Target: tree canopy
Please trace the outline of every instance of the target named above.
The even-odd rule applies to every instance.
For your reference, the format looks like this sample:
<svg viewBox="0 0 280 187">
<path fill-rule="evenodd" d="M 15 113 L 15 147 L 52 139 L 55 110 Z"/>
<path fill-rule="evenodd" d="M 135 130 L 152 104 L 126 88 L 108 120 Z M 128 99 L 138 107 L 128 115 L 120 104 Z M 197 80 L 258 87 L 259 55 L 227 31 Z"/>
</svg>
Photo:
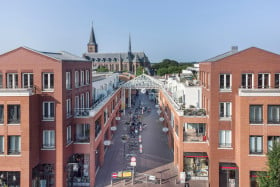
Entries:
<svg viewBox="0 0 280 187">
<path fill-rule="evenodd" d="M 259 177 L 257 179 L 259 186 L 264 187 L 273 187 L 280 186 L 280 143 L 274 143 L 272 150 L 268 151 L 267 155 L 268 159 L 267 164 L 268 168 L 266 172 L 260 172 L 258 173 Z"/>
<path fill-rule="evenodd" d="M 109 70 L 104 66 L 100 66 L 95 70 L 98 72 L 108 72 Z"/>
<path fill-rule="evenodd" d="M 185 69 L 190 66 L 194 66 L 193 65 L 192 63 L 180 63 L 174 60 L 166 59 L 165 58 L 162 62 L 158 63 L 152 65 L 152 69 L 154 69 L 155 70 L 157 75 L 162 76 L 166 74 L 178 73 L 182 72 L 183 69 Z"/>
</svg>

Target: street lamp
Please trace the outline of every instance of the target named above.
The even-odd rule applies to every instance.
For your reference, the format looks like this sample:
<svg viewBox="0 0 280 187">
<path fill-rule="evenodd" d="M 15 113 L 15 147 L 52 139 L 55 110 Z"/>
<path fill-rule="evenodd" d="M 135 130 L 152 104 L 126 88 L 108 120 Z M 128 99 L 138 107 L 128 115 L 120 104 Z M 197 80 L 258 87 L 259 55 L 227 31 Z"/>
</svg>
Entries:
<svg viewBox="0 0 280 187">
<path fill-rule="evenodd" d="M 161 109 L 157 110 L 158 115 L 162 114 L 161 113 L 161 110 L 159 110 Z"/>
<path fill-rule="evenodd" d="M 125 157 L 125 144 L 126 144 L 128 140 L 128 136 L 129 135 L 125 134 L 121 136 L 121 140 L 124 146 L 124 159 Z"/>
<path fill-rule="evenodd" d="M 165 118 L 161 117 L 160 116 L 159 121 L 163 122 L 165 120 L 163 119 Z"/>
</svg>

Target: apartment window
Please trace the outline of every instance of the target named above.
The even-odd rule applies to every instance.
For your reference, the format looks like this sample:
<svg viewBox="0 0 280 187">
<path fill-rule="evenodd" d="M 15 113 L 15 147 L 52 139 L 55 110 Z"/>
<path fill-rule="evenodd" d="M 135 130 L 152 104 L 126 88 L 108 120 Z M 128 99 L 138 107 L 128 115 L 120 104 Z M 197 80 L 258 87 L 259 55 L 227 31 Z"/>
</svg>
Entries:
<svg viewBox="0 0 280 187">
<path fill-rule="evenodd" d="M 263 123 L 263 117 L 262 112 L 263 114 L 262 109 L 262 105 L 250 105 L 250 123 L 253 124 L 258 124 Z"/>
<path fill-rule="evenodd" d="M 99 119 L 95 121 L 95 138 L 100 134 L 101 130 L 101 124 L 100 120 L 101 122 L 100 117 Z"/>
<path fill-rule="evenodd" d="M 105 125 L 108 119 L 108 109 L 107 107 L 104 111 L 104 125 Z"/>
<path fill-rule="evenodd" d="M 3 88 L 3 76 L 1 72 L 0 75 L 0 88 Z"/>
<path fill-rule="evenodd" d="M 71 72 L 66 72 L 66 89 L 71 89 Z"/>
<path fill-rule="evenodd" d="M 259 73 L 258 76 L 258 88 L 268 88 L 270 87 L 269 74 L 267 73 Z"/>
<path fill-rule="evenodd" d="M 89 84 L 90 82 L 90 75 L 89 70 L 86 70 L 86 84 Z"/>
<path fill-rule="evenodd" d="M 262 154 L 263 152 L 263 137 L 261 136 L 250 136 L 250 143 L 249 141 L 250 147 L 250 154 Z"/>
<path fill-rule="evenodd" d="M 231 89 L 231 74 L 220 74 L 220 89 Z"/>
<path fill-rule="evenodd" d="M 271 124 L 280 124 L 280 105 L 268 105 L 268 123 Z"/>
<path fill-rule="evenodd" d="M 43 90 L 53 90 L 54 88 L 54 73 L 43 73 Z"/>
<path fill-rule="evenodd" d="M 8 123 L 11 124 L 16 124 L 20 123 L 20 105 L 8 105 Z"/>
<path fill-rule="evenodd" d="M 231 102 L 224 102 L 220 103 L 220 118 L 230 118 L 231 116 Z"/>
<path fill-rule="evenodd" d="M 232 147 L 232 134 L 231 130 L 220 130 L 219 133 L 219 147 L 222 148 L 228 148 Z"/>
<path fill-rule="evenodd" d="M 43 102 L 43 120 L 54 120 L 54 112 L 55 114 L 54 110 L 55 108 L 54 106 L 54 102 L 47 101 L 49 102 Z"/>
<path fill-rule="evenodd" d="M 18 74 L 16 73 L 8 73 L 7 76 L 7 88 L 18 88 Z"/>
<path fill-rule="evenodd" d="M 80 85 L 83 86 L 85 82 L 84 81 L 84 71 L 81 71 L 80 74 Z"/>
<path fill-rule="evenodd" d="M 253 74 L 249 73 L 245 73 L 247 74 L 242 74 L 242 80 L 241 85 L 242 83 L 242 88 L 253 88 Z"/>
<path fill-rule="evenodd" d="M 71 142 L 72 140 L 71 130 L 71 126 L 68 126 L 66 130 L 67 130 L 67 134 L 66 138 L 67 144 Z"/>
<path fill-rule="evenodd" d="M 85 105 L 86 103 L 86 108 L 89 108 L 90 104 L 90 101 L 89 92 L 86 92 L 86 100 Z"/>
<path fill-rule="evenodd" d="M 0 154 L 3 154 L 4 152 L 4 136 L 0 136 Z"/>
<path fill-rule="evenodd" d="M 79 96 L 75 96 L 75 108 L 78 109 L 79 107 Z"/>
<path fill-rule="evenodd" d="M 81 94 L 80 99 L 80 108 L 84 109 L 84 104 L 85 106 L 84 99 L 84 94 Z"/>
<path fill-rule="evenodd" d="M 78 88 L 79 86 L 79 71 L 75 71 L 75 87 Z"/>
<path fill-rule="evenodd" d="M 268 136 L 268 150 L 271 151 L 273 147 L 274 144 L 277 143 L 279 144 L 280 142 L 280 136 Z"/>
<path fill-rule="evenodd" d="M 43 148 L 55 148 L 55 131 L 53 130 L 44 130 L 43 133 Z"/>
<path fill-rule="evenodd" d="M 276 74 L 275 75 L 275 88 L 280 88 L 280 74 L 278 73 Z"/>
<path fill-rule="evenodd" d="M 0 105 L 0 123 L 4 123 L 4 105 Z"/>
<path fill-rule="evenodd" d="M 89 136 L 89 131 L 90 129 L 89 124 L 77 124 L 76 127 L 76 140 L 79 141 L 88 140 Z"/>
<path fill-rule="evenodd" d="M 33 73 L 23 73 L 22 76 L 22 84 L 23 88 L 33 88 L 34 84 L 33 86 Z"/>
<path fill-rule="evenodd" d="M 69 117 L 71 116 L 71 99 L 67 99 L 66 102 L 66 116 Z"/>
<path fill-rule="evenodd" d="M 8 154 L 20 154 L 21 152 L 21 137 L 19 136 L 8 136 Z"/>
</svg>

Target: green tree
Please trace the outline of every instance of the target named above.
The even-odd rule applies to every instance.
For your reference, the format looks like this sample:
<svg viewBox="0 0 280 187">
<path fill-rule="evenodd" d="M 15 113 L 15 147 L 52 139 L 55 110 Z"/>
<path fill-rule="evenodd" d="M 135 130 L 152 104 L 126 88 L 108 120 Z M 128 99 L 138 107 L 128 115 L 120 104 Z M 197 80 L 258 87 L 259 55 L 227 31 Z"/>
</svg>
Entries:
<svg viewBox="0 0 280 187">
<path fill-rule="evenodd" d="M 268 167 L 266 172 L 260 172 L 258 173 L 259 177 L 258 176 L 257 181 L 260 187 L 279 187 L 280 185 L 280 143 L 274 143 L 272 150 L 267 152 L 267 160 L 268 158 L 267 165 Z"/>
<path fill-rule="evenodd" d="M 157 70 L 157 75 L 162 76 L 166 74 L 168 74 L 168 68 L 161 68 Z"/>
<path fill-rule="evenodd" d="M 98 72 L 108 72 L 109 70 L 104 66 L 100 66 L 95 70 Z"/>
<path fill-rule="evenodd" d="M 143 73 L 143 67 L 142 66 L 138 66 L 136 70 L 136 76 L 142 75 Z"/>
</svg>

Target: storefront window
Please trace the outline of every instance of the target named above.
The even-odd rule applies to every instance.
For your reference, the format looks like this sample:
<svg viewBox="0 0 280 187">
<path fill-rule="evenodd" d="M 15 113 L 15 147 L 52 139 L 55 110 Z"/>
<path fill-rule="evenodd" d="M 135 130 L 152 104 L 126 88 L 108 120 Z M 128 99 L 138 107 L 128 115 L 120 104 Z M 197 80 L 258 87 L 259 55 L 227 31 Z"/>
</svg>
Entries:
<svg viewBox="0 0 280 187">
<path fill-rule="evenodd" d="M 89 155 L 87 154 L 74 154 L 69 158 L 67 166 L 67 182 L 69 186 L 89 186 L 90 181 L 89 176 Z"/>
<path fill-rule="evenodd" d="M 233 187 L 238 186 L 238 168 L 235 163 L 220 163 L 219 181 L 220 186 L 229 187 Z"/>
<path fill-rule="evenodd" d="M 187 152 L 189 153 L 184 153 L 184 169 L 188 178 L 197 177 L 208 177 L 208 157 L 206 153 L 198 153 L 200 152 L 195 153 Z"/>
<path fill-rule="evenodd" d="M 0 186 L 18 187 L 20 187 L 20 172 L 18 171 L 0 171 Z"/>
</svg>

